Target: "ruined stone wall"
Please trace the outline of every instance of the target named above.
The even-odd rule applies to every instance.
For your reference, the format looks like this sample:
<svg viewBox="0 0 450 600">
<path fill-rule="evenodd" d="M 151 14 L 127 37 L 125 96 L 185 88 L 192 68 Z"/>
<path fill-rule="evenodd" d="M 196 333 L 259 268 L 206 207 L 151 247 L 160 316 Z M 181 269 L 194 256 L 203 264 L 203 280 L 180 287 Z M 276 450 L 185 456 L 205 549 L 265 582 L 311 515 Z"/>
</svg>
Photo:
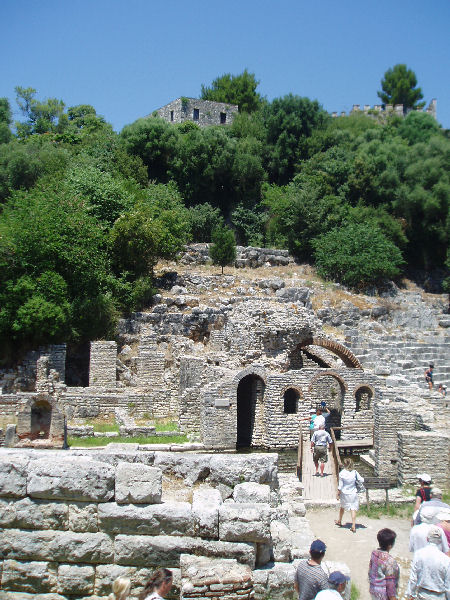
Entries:
<svg viewBox="0 0 450 600">
<path fill-rule="evenodd" d="M 201 127 L 216 125 L 227 125 L 232 124 L 234 115 L 238 113 L 238 106 L 231 104 L 205 100 L 190 98 L 179 98 L 159 109 L 155 113 L 162 118 L 169 122 L 176 123 L 182 123 L 186 121 L 191 121 L 196 123 Z M 225 118 L 220 116 L 225 114 Z"/>
<path fill-rule="evenodd" d="M 285 512 L 269 504 L 271 493 L 277 486 L 276 455 L 231 456 L 209 455 L 184 455 L 169 453 L 129 451 L 21 451 L 0 450 L 0 575 L 2 592 L 38 594 L 43 593 L 58 593 L 61 600 L 93 596 L 105 597 L 110 593 L 113 580 L 119 576 L 130 577 L 134 597 L 139 594 L 154 568 L 165 567 L 174 570 L 176 584 L 171 597 L 178 596 L 180 555 L 185 554 L 234 560 L 252 569 L 269 561 L 272 542 L 271 524 L 287 518 Z M 162 483 L 163 474 L 190 485 L 203 481 L 203 487 L 194 491 L 191 501 L 176 501 L 165 495 Z M 253 481 L 250 498 L 242 481 Z M 225 505 L 221 499 L 231 497 Z M 284 559 L 289 562 L 289 552 Z"/>
<path fill-rule="evenodd" d="M 398 432 L 398 454 L 399 458 L 398 471 L 399 484 L 406 484 L 415 485 L 417 482 L 417 474 L 426 471 L 433 464 L 432 473 L 433 483 L 440 487 L 447 489 L 450 485 L 450 435 L 447 433 L 441 433 L 425 431 L 415 431 L 407 430 Z"/>
<path fill-rule="evenodd" d="M 116 387 L 116 381 L 117 342 L 112 341 L 95 341 L 90 344 L 89 386 L 94 387 Z"/>
<path fill-rule="evenodd" d="M 235 266 L 238 268 L 256 268 L 268 264 L 271 266 L 283 266 L 294 263 L 294 260 L 287 250 L 268 248 L 249 247 L 236 245 L 236 255 Z M 210 243 L 196 243 L 187 245 L 180 255 L 180 262 L 184 264 L 206 264 L 210 261 L 209 254 Z"/>
</svg>

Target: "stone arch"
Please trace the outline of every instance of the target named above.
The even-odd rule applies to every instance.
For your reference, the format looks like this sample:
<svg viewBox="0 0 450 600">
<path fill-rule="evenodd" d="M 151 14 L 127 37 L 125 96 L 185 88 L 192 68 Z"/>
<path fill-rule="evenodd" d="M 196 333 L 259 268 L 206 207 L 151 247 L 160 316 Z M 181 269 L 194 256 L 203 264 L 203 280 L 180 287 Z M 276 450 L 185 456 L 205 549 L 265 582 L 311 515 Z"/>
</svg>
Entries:
<svg viewBox="0 0 450 600">
<path fill-rule="evenodd" d="M 344 409 L 344 397 L 349 388 L 340 375 L 333 370 L 330 369 L 321 371 L 311 379 L 308 389 L 308 395 L 318 403 L 320 401 L 326 401 L 330 414 L 326 421 L 326 425 L 327 429 L 341 426 Z M 340 440 L 340 430 L 336 430 L 336 438 Z"/>
<path fill-rule="evenodd" d="M 237 389 L 240 381 L 245 377 L 249 375 L 257 375 L 263 380 L 266 385 L 267 381 L 267 377 L 265 368 L 261 365 L 256 364 L 251 366 L 247 367 L 241 371 L 234 377 L 232 381 L 232 385 Z"/>
<path fill-rule="evenodd" d="M 261 445 L 263 441 L 264 413 L 264 398 L 266 383 L 265 370 L 261 367 L 254 366 L 246 369 L 238 374 L 234 381 L 236 384 L 236 408 L 237 428 L 236 447 L 248 447 Z"/>
<path fill-rule="evenodd" d="M 357 387 L 354 392 L 355 406 L 355 412 L 358 412 L 362 410 L 370 410 L 372 407 L 372 403 L 375 393 L 373 387 L 367 384 L 362 384 Z"/>
<path fill-rule="evenodd" d="M 285 390 L 283 397 L 283 410 L 284 414 L 296 414 L 298 411 L 298 402 L 300 398 L 300 393 L 296 388 L 290 387 Z"/>
<path fill-rule="evenodd" d="M 344 365 L 350 368 L 354 368 L 363 369 L 362 365 L 353 353 L 343 345 L 333 340 L 319 336 L 317 337 L 312 337 L 306 340 L 299 345 L 301 348 L 312 345 L 319 346 L 335 354 L 343 361 Z"/>
</svg>

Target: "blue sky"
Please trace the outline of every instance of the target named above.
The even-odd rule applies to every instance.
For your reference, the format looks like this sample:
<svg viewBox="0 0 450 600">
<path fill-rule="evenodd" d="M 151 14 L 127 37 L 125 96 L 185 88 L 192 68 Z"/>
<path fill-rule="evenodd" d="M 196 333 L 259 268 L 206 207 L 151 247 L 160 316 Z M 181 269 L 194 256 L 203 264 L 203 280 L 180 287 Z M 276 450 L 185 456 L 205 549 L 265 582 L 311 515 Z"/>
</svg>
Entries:
<svg viewBox="0 0 450 600">
<path fill-rule="evenodd" d="M 405 63 L 415 71 L 426 102 L 436 97 L 438 120 L 444 127 L 450 128 L 450 0 L 349 1 L 309 0 L 246 0 L 236 1 L 170 0 L 155 2 L 151 0 L 40 0 L 2 0 L 0 4 L 1 37 L 1 68 L 0 95 L 11 98 L 16 119 L 20 117 L 14 101 L 16 85 L 36 87 L 39 98 L 57 97 L 68 105 L 92 104 L 118 131 L 125 125 L 180 96 L 199 97 L 202 82 L 209 85 L 215 77 L 227 72 L 238 74 L 246 68 L 260 79 L 259 92 L 270 100 L 290 92 L 317 100 L 329 111 L 350 110 L 353 104 L 375 104 L 383 72 L 397 63 Z"/>
</svg>

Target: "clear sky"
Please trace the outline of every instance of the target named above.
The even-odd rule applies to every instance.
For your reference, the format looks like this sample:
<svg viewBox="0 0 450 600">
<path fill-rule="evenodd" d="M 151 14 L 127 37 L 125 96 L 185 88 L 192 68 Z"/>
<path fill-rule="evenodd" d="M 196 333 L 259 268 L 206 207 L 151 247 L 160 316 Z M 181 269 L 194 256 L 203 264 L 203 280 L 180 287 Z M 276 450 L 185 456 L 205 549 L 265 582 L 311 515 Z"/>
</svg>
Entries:
<svg viewBox="0 0 450 600">
<path fill-rule="evenodd" d="M 165 0 L 0 0 L 1 60 L 0 95 L 11 99 L 16 118 L 20 117 L 15 102 L 14 86 L 37 88 L 39 98 L 56 97 L 68 105 L 91 104 L 118 131 L 127 124 L 180 96 L 199 97 L 202 83 L 209 85 L 215 77 L 224 73 L 238 74 L 246 68 L 260 80 L 259 92 L 270 100 L 290 92 L 317 100 L 329 111 L 350 110 L 353 104 L 376 104 L 380 81 L 385 71 L 397 63 L 406 63 L 416 74 L 426 102 L 436 97 L 438 121 L 445 127 L 450 128 L 450 0 L 358 0 L 277 0 Z"/>
</svg>

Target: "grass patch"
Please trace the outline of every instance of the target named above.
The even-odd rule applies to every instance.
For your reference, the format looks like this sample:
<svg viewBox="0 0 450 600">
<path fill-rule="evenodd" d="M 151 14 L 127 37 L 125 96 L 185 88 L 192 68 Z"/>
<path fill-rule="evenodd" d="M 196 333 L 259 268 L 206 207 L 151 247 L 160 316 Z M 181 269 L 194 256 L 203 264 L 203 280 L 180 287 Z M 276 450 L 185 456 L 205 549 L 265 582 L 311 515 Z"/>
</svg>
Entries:
<svg viewBox="0 0 450 600">
<path fill-rule="evenodd" d="M 370 504 L 368 509 L 365 504 L 360 506 L 359 513 L 370 518 L 377 519 L 387 516 L 397 517 L 404 518 L 411 518 L 413 513 L 413 506 L 409 504 L 405 504 L 399 505 L 391 504 L 386 508 L 385 504 L 379 505 Z"/>
<path fill-rule="evenodd" d="M 68 436 L 68 446 L 91 447 L 104 446 L 110 443 L 127 443 L 150 444 L 167 444 L 184 443 L 188 441 L 186 435 L 173 435 L 171 436 L 158 436 L 144 437 L 146 436 L 128 437 L 120 436 L 112 438 L 108 437 L 95 437 L 79 438 Z"/>
<path fill-rule="evenodd" d="M 152 425 L 154 425 L 157 432 L 162 431 L 178 431 L 178 423 L 174 422 L 156 422 Z"/>
<path fill-rule="evenodd" d="M 104 422 L 100 423 L 101 422 L 95 423 L 96 422 L 92 423 L 88 423 L 86 424 L 91 425 L 94 427 L 94 431 L 97 432 L 101 433 L 110 432 L 119 432 L 119 425 L 116 423 L 108 423 Z"/>
<path fill-rule="evenodd" d="M 450 504 L 450 490 L 447 490 L 443 492 L 443 496 L 442 499 L 444 503 Z"/>
<path fill-rule="evenodd" d="M 359 590 L 356 585 L 352 582 L 351 585 L 351 591 L 350 600 L 359 600 L 360 598 L 360 594 Z"/>
</svg>

